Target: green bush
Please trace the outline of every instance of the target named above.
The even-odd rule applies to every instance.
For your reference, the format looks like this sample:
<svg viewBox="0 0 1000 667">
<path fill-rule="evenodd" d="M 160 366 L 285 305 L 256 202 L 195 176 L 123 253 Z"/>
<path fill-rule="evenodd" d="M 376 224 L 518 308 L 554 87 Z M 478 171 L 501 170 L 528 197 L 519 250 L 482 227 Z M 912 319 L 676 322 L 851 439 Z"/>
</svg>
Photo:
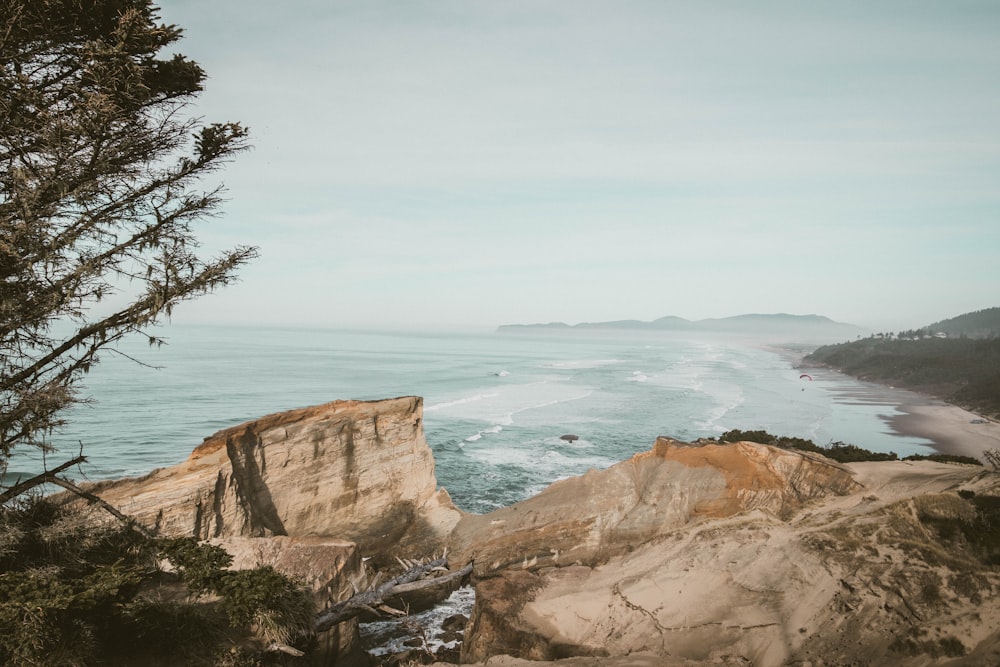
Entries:
<svg viewBox="0 0 1000 667">
<path fill-rule="evenodd" d="M 918 512 L 918 517 L 923 524 L 934 529 L 940 539 L 944 542 L 954 544 L 963 548 L 970 547 L 980 561 L 988 565 L 1000 565 L 1000 496 L 977 494 L 970 492 L 959 492 L 959 497 L 974 508 L 970 516 L 963 518 L 954 518 L 937 516 L 925 511 Z"/>
<path fill-rule="evenodd" d="M 842 442 L 835 442 L 825 447 L 821 447 L 810 440 L 796 437 L 780 436 L 773 435 L 764 430 L 756 430 L 744 431 L 737 429 L 733 429 L 722 434 L 717 440 L 722 443 L 746 441 L 775 446 L 781 448 L 818 453 L 841 463 L 868 461 L 884 461 L 897 460 L 898 456 L 895 452 L 883 453 L 875 452 Z"/>
<path fill-rule="evenodd" d="M 970 456 L 943 454 L 933 454 L 927 455 L 913 454 L 903 458 L 904 461 L 918 461 L 927 460 L 936 462 L 965 464 L 982 466 L 983 464 L 980 460 Z"/>
<path fill-rule="evenodd" d="M 221 606 L 233 626 L 256 630 L 266 641 L 289 644 L 301 637 L 311 636 L 315 616 L 312 595 L 308 590 L 268 566 L 264 566 L 250 570 L 224 572 L 217 592 L 222 596 Z"/>
<path fill-rule="evenodd" d="M 227 570 L 233 559 L 221 548 L 187 539 L 151 539 L 121 524 L 98 529 L 70 511 L 35 496 L 0 509 L 0 665 L 96 665 L 124 657 L 170 664 L 210 665 L 217 659 L 232 662 L 234 654 L 220 644 L 226 637 L 256 635 L 265 641 L 301 645 L 311 639 L 315 607 L 309 590 L 268 566 L 244 571 Z M 180 602 L 151 599 L 142 591 L 154 589 L 165 575 L 156 566 L 163 559 L 169 560 L 194 600 Z M 249 665 L 251 649 L 240 648 L 238 661 Z M 218 595 L 218 601 L 207 605 L 196 600 L 203 594 Z M 260 665 L 275 662 L 261 656 Z"/>
</svg>

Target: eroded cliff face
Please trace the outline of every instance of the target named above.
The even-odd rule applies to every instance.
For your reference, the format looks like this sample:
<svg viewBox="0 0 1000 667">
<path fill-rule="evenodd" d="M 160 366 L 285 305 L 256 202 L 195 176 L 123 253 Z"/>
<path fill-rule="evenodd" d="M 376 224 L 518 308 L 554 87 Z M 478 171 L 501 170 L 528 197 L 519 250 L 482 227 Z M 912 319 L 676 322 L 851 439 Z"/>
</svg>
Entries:
<svg viewBox="0 0 1000 667">
<path fill-rule="evenodd" d="M 603 656 L 595 663 L 640 653 L 655 655 L 664 665 L 1000 665 L 1000 601 L 993 594 L 1000 584 L 997 570 L 962 539 L 959 531 L 937 530 L 975 515 L 969 493 L 998 495 L 1000 477 L 974 466 L 895 462 L 841 466 L 812 457 L 747 443 L 690 447 L 661 438 L 654 450 L 592 477 L 583 490 L 595 496 L 636 488 L 627 503 L 634 503 L 617 523 L 606 523 L 604 550 L 592 549 L 576 563 L 538 569 L 532 558 L 512 567 L 485 570 L 463 648 L 463 663 L 475 663 L 503 653 L 551 661 L 572 656 Z M 542 508 L 532 506 L 533 520 L 517 524 L 521 534 L 538 536 L 557 523 L 540 519 Z M 623 520 L 628 523 L 629 548 L 611 549 Z M 556 530 L 546 537 L 553 544 L 563 536 Z M 589 532 L 602 522 L 595 516 Z M 638 482 L 629 485 L 625 470 Z"/>
<path fill-rule="evenodd" d="M 467 515 L 458 523 L 450 541 L 457 560 L 474 561 L 480 577 L 511 566 L 529 569 L 576 564 L 593 565 L 698 519 L 726 517 L 756 509 L 784 518 L 819 497 L 853 492 L 860 488 L 848 469 L 822 457 L 751 443 L 691 445 L 667 438 L 659 438 L 651 451 L 639 454 L 610 468 L 554 483 L 535 497 L 484 516 Z"/>
<path fill-rule="evenodd" d="M 90 490 L 162 533 L 220 540 L 245 564 L 267 563 L 310 581 L 321 605 L 360 586 L 360 556 L 422 556 L 448 547 L 453 570 L 473 561 L 478 579 L 476 607 L 465 636 L 462 661 L 473 662 L 506 653 L 543 660 L 590 655 L 608 663 L 640 655 L 651 664 L 865 665 L 1000 664 L 1000 580 L 994 567 L 963 551 L 961 542 L 944 542 L 930 521 L 970 520 L 969 492 L 1000 496 L 1000 478 L 975 467 L 929 463 L 839 464 L 819 456 L 750 443 L 692 445 L 660 437 L 652 449 L 612 467 L 555 483 L 534 498 L 483 516 L 461 514 L 436 484 L 432 454 L 423 438 L 421 399 L 400 398 L 374 402 L 339 402 L 273 415 L 219 432 L 201 444 L 183 464 L 141 478 L 104 483 Z M 345 627 L 322 638 L 328 655 L 357 656 L 355 628 Z"/>
<path fill-rule="evenodd" d="M 102 483 L 95 490 L 103 499 L 163 534 L 201 538 L 288 536 L 298 537 L 321 536 L 356 542 L 364 555 L 404 542 L 416 550 L 437 550 L 460 515 L 444 491 L 437 490 L 432 452 L 425 442 L 422 426 L 422 399 L 413 396 L 372 402 L 342 401 L 272 415 L 215 433 L 196 448 L 184 463 L 158 470 L 145 477 Z"/>
</svg>

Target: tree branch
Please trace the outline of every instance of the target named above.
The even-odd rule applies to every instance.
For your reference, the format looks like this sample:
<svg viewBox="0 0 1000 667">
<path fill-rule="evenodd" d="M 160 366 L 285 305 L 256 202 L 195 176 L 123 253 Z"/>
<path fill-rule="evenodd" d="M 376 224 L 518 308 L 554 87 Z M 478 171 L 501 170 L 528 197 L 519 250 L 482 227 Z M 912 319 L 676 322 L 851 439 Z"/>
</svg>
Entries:
<svg viewBox="0 0 1000 667">
<path fill-rule="evenodd" d="M 0 494 L 0 506 L 4 505 L 10 500 L 41 484 L 52 482 L 54 477 L 59 473 L 75 465 L 86 462 L 86 457 L 81 455 L 58 466 L 53 470 L 44 472 L 29 479 L 18 483 L 1 493 Z"/>
</svg>

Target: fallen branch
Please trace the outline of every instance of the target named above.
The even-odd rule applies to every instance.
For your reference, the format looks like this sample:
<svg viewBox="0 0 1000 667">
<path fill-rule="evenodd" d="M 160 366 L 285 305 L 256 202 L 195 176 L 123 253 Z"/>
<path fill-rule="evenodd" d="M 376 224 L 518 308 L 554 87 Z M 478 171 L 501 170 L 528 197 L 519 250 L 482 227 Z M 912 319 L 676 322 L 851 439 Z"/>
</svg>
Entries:
<svg viewBox="0 0 1000 667">
<path fill-rule="evenodd" d="M 81 455 L 58 466 L 50 471 L 46 471 L 17 484 L 0 493 L 0 506 L 6 503 L 10 500 L 37 486 L 47 483 L 54 483 L 55 476 L 66 469 L 87 461 L 85 457 Z"/>
<path fill-rule="evenodd" d="M 423 564 L 413 564 L 400 575 L 374 588 L 358 593 L 344 601 L 337 603 L 317 615 L 314 628 L 317 633 L 325 631 L 337 624 L 367 612 L 371 613 L 376 609 L 384 606 L 385 601 L 403 593 L 409 593 L 459 580 L 472 572 L 471 563 L 460 570 L 437 577 L 425 579 L 423 577 L 434 570 L 448 566 L 446 556 Z"/>
</svg>

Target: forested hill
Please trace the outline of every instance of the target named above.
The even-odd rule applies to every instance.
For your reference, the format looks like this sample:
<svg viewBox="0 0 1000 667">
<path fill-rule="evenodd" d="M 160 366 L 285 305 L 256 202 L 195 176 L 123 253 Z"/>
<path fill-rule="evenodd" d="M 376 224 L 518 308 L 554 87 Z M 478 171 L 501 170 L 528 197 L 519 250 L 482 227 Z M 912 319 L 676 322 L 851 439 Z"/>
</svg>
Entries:
<svg viewBox="0 0 1000 667">
<path fill-rule="evenodd" d="M 1000 419 L 1000 336 L 987 338 L 948 338 L 930 337 L 915 339 L 904 339 L 875 337 L 834 345 L 822 346 L 804 358 L 804 363 L 829 366 L 864 380 L 910 389 L 931 395 L 995 419 Z"/>
<path fill-rule="evenodd" d="M 927 329 L 935 333 L 944 333 L 951 337 L 988 338 L 1000 337 L 1000 307 L 994 307 L 964 314 L 959 316 L 938 322 L 928 326 Z"/>
</svg>

